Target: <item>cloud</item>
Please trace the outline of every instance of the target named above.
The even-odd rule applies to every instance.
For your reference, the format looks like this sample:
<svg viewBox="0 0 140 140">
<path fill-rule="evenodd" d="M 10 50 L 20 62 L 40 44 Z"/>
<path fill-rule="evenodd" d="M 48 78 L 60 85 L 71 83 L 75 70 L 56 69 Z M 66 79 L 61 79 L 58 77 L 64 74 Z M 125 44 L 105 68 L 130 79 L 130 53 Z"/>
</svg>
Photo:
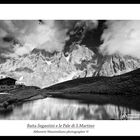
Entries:
<svg viewBox="0 0 140 140">
<path fill-rule="evenodd" d="M 67 25 L 66 27 L 61 27 L 61 23 L 60 25 L 59 21 L 52 21 L 50 20 L 39 23 L 39 21 L 31 20 L 14 20 L 10 21 L 6 20 L 7 21 L 2 20 L 1 22 L 0 20 L 0 42 L 2 47 L 0 49 L 3 48 L 11 47 L 11 46 L 15 40 L 19 40 L 17 41 L 20 42 L 20 46 L 19 44 L 13 45 L 13 48 L 14 54 L 5 54 L 6 56 L 9 55 L 14 56 L 18 55 L 22 55 L 28 53 L 34 49 L 35 48 L 44 49 L 51 52 L 55 50 L 60 51 L 62 50 L 65 42 L 67 29 Z M 0 53 L 6 53 L 4 52 L 0 51 L 2 52 Z"/>
<path fill-rule="evenodd" d="M 32 51 L 34 48 L 43 49 L 50 52 L 57 51 L 61 51 L 64 49 L 65 41 L 69 39 L 68 32 L 70 30 L 75 26 L 78 26 L 79 23 L 81 23 L 85 22 L 89 29 L 95 28 L 98 24 L 98 22 L 93 20 L 82 21 L 78 20 L 1 20 L 0 23 L 0 44 L 1 42 L 0 50 L 1 50 L 0 54 L 7 57 L 11 56 L 12 57 L 26 54 Z M 2 50 L 9 47 L 9 50 L 13 49 L 12 50 L 7 52 Z"/>
<path fill-rule="evenodd" d="M 15 29 L 13 33 L 12 31 L 12 36 L 18 40 L 23 45 L 21 46 L 16 46 L 14 49 L 16 54 L 18 55 L 22 55 L 28 53 L 35 48 L 44 49 L 47 51 L 52 52 L 55 50 L 60 51 L 61 51 L 64 45 L 64 41 L 65 43 L 67 29 L 64 28 L 60 30 L 58 26 L 56 25 L 55 21 L 45 21 L 41 24 L 38 23 L 38 21 L 12 21 L 12 25 L 13 24 L 15 25 L 11 28 L 14 29 Z"/>
<path fill-rule="evenodd" d="M 103 42 L 99 49 L 102 54 L 106 55 L 111 55 L 115 53 L 119 53 L 125 55 L 130 55 L 134 57 L 140 58 L 140 20 L 119 20 L 115 21 L 116 20 L 112 21 L 108 21 L 105 23 L 106 27 L 106 30 L 105 28 L 101 37 L 101 39 Z"/>
</svg>

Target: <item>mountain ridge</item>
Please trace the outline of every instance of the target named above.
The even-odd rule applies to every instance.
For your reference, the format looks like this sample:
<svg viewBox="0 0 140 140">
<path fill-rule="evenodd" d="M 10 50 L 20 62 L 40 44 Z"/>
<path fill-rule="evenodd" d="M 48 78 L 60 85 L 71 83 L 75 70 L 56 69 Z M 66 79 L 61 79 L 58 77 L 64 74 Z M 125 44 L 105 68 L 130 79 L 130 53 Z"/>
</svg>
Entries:
<svg viewBox="0 0 140 140">
<path fill-rule="evenodd" d="M 140 68 L 140 59 L 135 58 L 130 56 L 122 56 L 118 54 L 111 55 L 107 56 L 98 56 L 90 50 L 87 47 L 78 45 L 71 53 L 69 53 L 67 57 L 65 56 L 63 52 L 56 52 L 52 55 L 48 55 L 49 53 L 48 52 L 46 57 L 46 52 L 43 50 L 37 50 L 37 53 L 32 53 L 28 55 L 21 57 L 9 59 L 4 63 L 3 62 L 0 66 L 0 74 L 2 75 L 6 75 L 16 79 L 21 83 L 24 83 L 25 85 L 32 86 L 38 86 L 42 88 L 48 86 L 48 87 L 55 84 L 60 83 L 64 81 L 85 77 L 102 76 L 107 76 L 111 77 L 111 76 L 123 74 L 127 72 L 132 71 L 138 68 Z"/>
</svg>

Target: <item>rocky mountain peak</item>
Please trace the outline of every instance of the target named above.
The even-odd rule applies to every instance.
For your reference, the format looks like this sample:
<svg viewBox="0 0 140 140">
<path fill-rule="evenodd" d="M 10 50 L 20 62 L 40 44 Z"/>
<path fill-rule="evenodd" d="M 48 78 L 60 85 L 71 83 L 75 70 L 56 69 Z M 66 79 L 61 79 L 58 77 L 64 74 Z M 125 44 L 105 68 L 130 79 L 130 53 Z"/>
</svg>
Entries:
<svg viewBox="0 0 140 140">
<path fill-rule="evenodd" d="M 60 53 L 56 51 L 52 52 L 49 52 L 44 49 L 42 49 L 34 48 L 31 52 L 31 54 L 42 55 L 48 58 L 49 58 L 55 55 L 55 54 Z"/>
<path fill-rule="evenodd" d="M 126 55 L 124 56 L 120 54 L 116 53 L 116 54 L 105 56 L 103 60 L 103 65 L 102 63 L 101 69 L 99 73 L 99 75 L 108 76 L 120 75 L 121 74 L 134 70 L 138 68 L 140 68 L 140 59 L 132 57 L 133 56 Z"/>
</svg>

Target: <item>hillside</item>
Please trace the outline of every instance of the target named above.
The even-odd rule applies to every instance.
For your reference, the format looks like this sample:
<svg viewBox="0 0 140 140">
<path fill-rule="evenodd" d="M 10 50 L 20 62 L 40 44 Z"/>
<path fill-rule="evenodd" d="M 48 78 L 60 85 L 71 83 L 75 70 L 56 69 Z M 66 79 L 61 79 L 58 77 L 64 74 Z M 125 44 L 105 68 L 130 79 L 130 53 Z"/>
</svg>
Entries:
<svg viewBox="0 0 140 140">
<path fill-rule="evenodd" d="M 139 84 L 140 86 L 140 69 L 138 69 L 131 72 L 126 73 L 119 76 L 107 77 L 97 77 L 85 78 L 77 79 L 65 82 L 52 86 L 48 88 L 43 89 L 42 91 L 47 94 L 47 91 L 49 91 L 49 94 L 53 95 L 51 96 L 62 94 L 65 96 L 70 93 L 70 94 L 74 95 L 75 94 L 79 94 L 80 96 L 80 93 L 89 94 L 94 94 L 117 95 L 139 95 L 140 89 Z"/>
</svg>

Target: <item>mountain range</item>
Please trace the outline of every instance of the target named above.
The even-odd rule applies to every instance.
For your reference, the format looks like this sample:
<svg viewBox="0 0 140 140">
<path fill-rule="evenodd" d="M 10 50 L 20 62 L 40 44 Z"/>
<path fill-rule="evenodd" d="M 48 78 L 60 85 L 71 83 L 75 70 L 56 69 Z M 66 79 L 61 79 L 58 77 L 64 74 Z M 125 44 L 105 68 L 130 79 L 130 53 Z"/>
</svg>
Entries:
<svg viewBox="0 0 140 140">
<path fill-rule="evenodd" d="M 128 55 L 124 55 L 117 53 L 110 55 L 104 55 L 99 52 L 99 48 L 96 46 L 100 46 L 101 42 L 100 37 L 102 33 L 103 29 L 102 25 L 104 24 L 100 23 L 105 21 L 100 21 L 97 30 L 88 27 L 86 22 L 80 21 L 68 32 L 69 38 L 65 44 L 63 51 L 59 51 L 49 52 L 43 49 L 34 48 L 30 53 L 22 55 L 23 56 L 10 57 L 5 60 L 0 60 L 0 77 L 2 78 L 7 76 L 16 79 L 18 84 L 23 84 L 27 86 L 37 86 L 41 88 L 47 87 L 66 81 L 79 78 L 98 76 L 106 76 L 111 77 L 111 76 L 123 74 L 127 72 L 132 71 L 140 67 L 140 59 Z M 13 45 L 15 45 L 15 41 L 13 41 Z M 16 41 L 16 43 L 21 43 L 19 42 Z"/>
<path fill-rule="evenodd" d="M 110 77 L 116 75 L 124 74 L 124 73 L 132 71 L 138 68 L 140 68 L 140 59 L 129 56 L 123 56 L 119 54 L 110 55 L 106 56 L 100 56 L 96 54 L 91 50 L 85 46 L 75 45 L 71 52 L 67 53 L 66 57 L 63 52 L 54 52 L 53 54 L 45 51 L 45 50 L 34 49 L 30 54 L 13 58 L 7 59 L 7 61 L 3 63 L 0 64 L 0 74 L 6 76 L 11 77 L 17 80 L 17 83 L 22 84 L 29 86 L 37 86 L 41 88 L 52 86 L 52 85 L 66 81 L 78 78 L 80 78 L 98 76 L 108 76 Z"/>
</svg>

